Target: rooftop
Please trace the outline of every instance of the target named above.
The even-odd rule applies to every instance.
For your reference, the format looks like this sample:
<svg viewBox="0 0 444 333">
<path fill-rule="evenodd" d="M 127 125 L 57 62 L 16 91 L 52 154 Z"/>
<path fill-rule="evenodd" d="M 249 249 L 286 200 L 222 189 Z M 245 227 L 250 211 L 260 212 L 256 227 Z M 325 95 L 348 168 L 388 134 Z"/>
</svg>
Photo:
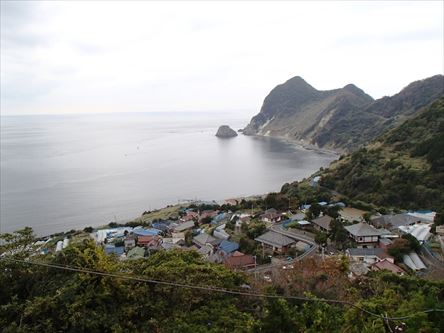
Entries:
<svg viewBox="0 0 444 333">
<path fill-rule="evenodd" d="M 236 251 L 233 255 L 225 259 L 224 262 L 225 265 L 231 268 L 239 268 L 251 266 L 255 266 L 255 260 L 253 256 L 241 253 Z"/>
<path fill-rule="evenodd" d="M 348 232 L 354 236 L 358 237 L 361 236 L 378 236 L 384 233 L 381 232 L 381 231 L 370 225 L 366 223 L 362 222 L 348 226 L 345 226 L 345 228 Z"/>
<path fill-rule="evenodd" d="M 218 248 L 226 253 L 230 253 L 236 251 L 238 248 L 239 250 L 239 244 L 234 242 L 226 241 L 228 240 L 223 240 L 220 244 Z"/>
<path fill-rule="evenodd" d="M 210 235 L 206 233 L 202 233 L 194 237 L 193 238 L 193 242 L 197 243 L 198 245 L 203 246 L 208 243 L 213 245 L 217 243 L 218 241 L 217 239 Z"/>
<path fill-rule="evenodd" d="M 350 248 L 345 251 L 351 256 L 375 256 L 379 258 L 385 258 L 390 257 L 385 253 L 384 249 L 378 248 Z"/>
<path fill-rule="evenodd" d="M 387 270 L 392 272 L 396 274 L 403 274 L 404 272 L 402 269 L 393 263 L 386 259 L 384 259 L 380 261 L 375 263 L 372 265 L 372 269 L 377 270 Z"/>
<path fill-rule="evenodd" d="M 175 226 L 175 231 L 177 232 L 181 232 L 194 227 L 194 221 L 189 221 L 179 224 L 176 228 Z"/>
<path fill-rule="evenodd" d="M 287 246 L 296 242 L 296 241 L 286 236 L 276 232 L 272 231 L 269 231 L 265 233 L 256 238 L 255 240 L 272 246 L 279 247 Z"/>
<path fill-rule="evenodd" d="M 323 215 L 325 216 L 319 217 L 317 218 L 312 220 L 312 223 L 317 225 L 329 231 L 331 230 L 330 225 L 330 224 L 333 219 L 333 218 L 327 215 Z"/>
<path fill-rule="evenodd" d="M 373 225 L 387 227 L 392 229 L 397 228 L 400 226 L 404 226 L 416 223 L 416 222 L 420 221 L 420 218 L 407 214 L 397 214 L 393 215 L 384 215 L 377 217 L 373 218 L 371 221 Z"/>
</svg>

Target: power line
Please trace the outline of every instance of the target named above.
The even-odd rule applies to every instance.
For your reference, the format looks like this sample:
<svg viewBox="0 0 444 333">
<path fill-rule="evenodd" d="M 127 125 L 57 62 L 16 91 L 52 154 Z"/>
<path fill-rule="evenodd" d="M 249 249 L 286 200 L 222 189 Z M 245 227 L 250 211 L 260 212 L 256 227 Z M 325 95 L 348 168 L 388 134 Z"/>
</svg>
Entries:
<svg viewBox="0 0 444 333">
<path fill-rule="evenodd" d="M 41 266 L 45 267 L 71 271 L 108 277 L 118 278 L 122 279 L 155 284 L 172 286 L 176 287 L 201 290 L 216 292 L 234 295 L 274 299 L 280 298 L 284 299 L 305 301 L 310 302 L 319 302 L 348 305 L 368 314 L 375 317 L 386 320 L 400 320 L 413 317 L 421 313 L 444 312 L 444 309 L 429 309 L 417 312 L 409 315 L 398 317 L 389 317 L 372 312 L 361 307 L 351 302 L 333 299 L 320 299 L 297 296 L 274 295 L 258 293 L 252 293 L 209 286 L 203 286 L 173 282 L 150 279 L 139 277 L 120 274 L 97 271 L 89 269 L 60 265 L 50 264 L 46 263 L 14 259 L 4 257 L 1 259 L 14 262 Z"/>
</svg>

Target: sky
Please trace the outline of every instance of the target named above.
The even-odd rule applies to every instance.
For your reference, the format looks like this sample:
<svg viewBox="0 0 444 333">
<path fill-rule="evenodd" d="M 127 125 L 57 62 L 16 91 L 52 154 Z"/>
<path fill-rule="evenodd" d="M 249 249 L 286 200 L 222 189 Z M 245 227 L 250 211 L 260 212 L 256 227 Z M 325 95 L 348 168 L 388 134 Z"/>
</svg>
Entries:
<svg viewBox="0 0 444 333">
<path fill-rule="evenodd" d="M 188 111 L 257 113 L 270 89 L 294 76 L 300 76 L 318 90 L 336 89 L 352 82 L 374 98 L 395 94 L 411 82 L 444 73 L 444 2 L 334 1 L 329 2 L 225 1 L 136 1 L 132 2 L 116 1 L 17 1 L 1 1 L 1 115 L 119 112 L 169 112 Z"/>
</svg>

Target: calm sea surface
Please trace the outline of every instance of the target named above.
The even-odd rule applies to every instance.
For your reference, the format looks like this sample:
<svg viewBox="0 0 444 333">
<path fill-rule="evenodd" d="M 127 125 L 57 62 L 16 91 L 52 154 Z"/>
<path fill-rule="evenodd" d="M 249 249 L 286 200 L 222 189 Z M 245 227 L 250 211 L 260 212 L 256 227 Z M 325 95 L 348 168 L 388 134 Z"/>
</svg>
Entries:
<svg viewBox="0 0 444 333">
<path fill-rule="evenodd" d="M 84 227 L 101 225 L 114 220 L 124 220 L 139 216 L 143 211 L 165 206 L 186 199 L 215 200 L 278 191 L 284 182 L 302 179 L 332 161 L 337 156 L 303 149 L 277 139 L 240 136 L 232 139 L 218 139 L 214 135 L 219 125 L 227 124 L 236 130 L 245 126 L 249 119 L 248 115 L 188 113 L 148 113 L 144 114 L 132 114 L 64 116 L 21 116 L 1 118 L 1 232 L 8 232 L 30 225 L 40 235 Z"/>
</svg>

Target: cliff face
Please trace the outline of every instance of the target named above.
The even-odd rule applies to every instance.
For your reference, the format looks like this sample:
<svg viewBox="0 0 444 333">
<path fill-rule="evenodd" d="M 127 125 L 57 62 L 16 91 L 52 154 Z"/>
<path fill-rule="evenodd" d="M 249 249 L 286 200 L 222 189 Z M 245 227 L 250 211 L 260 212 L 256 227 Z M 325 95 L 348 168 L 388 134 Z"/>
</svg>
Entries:
<svg viewBox="0 0 444 333">
<path fill-rule="evenodd" d="M 261 135 L 281 137 L 299 141 L 306 144 L 343 151 L 352 150 L 373 139 L 385 131 L 414 115 L 422 108 L 444 94 L 444 78 L 441 74 L 428 79 L 412 83 L 398 94 L 391 97 L 385 97 L 376 101 L 359 88 L 351 84 L 339 89 L 324 91 L 318 91 L 299 77 L 295 77 L 273 89 L 265 99 L 259 114 L 252 118 L 251 122 L 244 130 L 245 135 Z"/>
</svg>

